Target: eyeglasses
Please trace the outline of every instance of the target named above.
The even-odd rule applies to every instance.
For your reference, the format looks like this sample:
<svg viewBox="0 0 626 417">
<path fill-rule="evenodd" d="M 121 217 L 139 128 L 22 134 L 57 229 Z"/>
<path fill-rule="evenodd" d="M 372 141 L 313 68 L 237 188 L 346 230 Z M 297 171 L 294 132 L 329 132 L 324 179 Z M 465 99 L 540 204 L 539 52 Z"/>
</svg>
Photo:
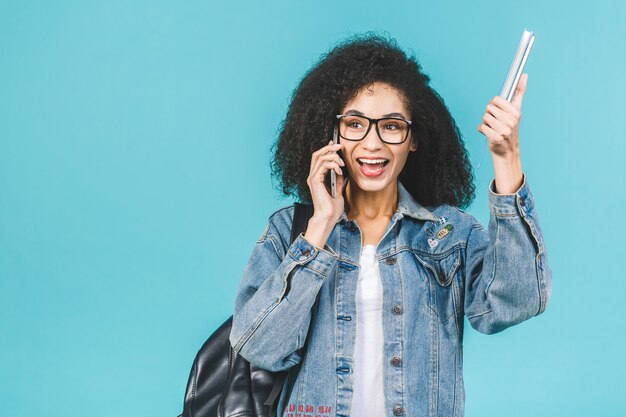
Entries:
<svg viewBox="0 0 626 417">
<path fill-rule="evenodd" d="M 407 140 L 409 132 L 409 128 L 412 122 L 401 118 L 394 117 L 377 119 L 373 119 L 365 116 L 340 114 L 335 116 L 338 120 L 339 129 L 339 134 L 342 138 L 353 141 L 358 141 L 363 139 L 369 132 L 372 126 L 375 125 L 378 136 L 384 142 L 390 144 L 401 144 Z"/>
</svg>

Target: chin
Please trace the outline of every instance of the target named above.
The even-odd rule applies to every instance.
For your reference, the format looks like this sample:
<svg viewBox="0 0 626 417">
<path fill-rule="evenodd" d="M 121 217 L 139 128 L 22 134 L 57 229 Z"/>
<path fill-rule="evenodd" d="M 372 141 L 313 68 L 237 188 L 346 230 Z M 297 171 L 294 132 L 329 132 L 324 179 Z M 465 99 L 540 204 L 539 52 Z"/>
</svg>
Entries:
<svg viewBox="0 0 626 417">
<path fill-rule="evenodd" d="M 392 184 L 395 184 L 398 180 L 398 176 L 386 177 L 387 176 L 379 178 L 367 178 L 359 177 L 357 180 L 353 177 L 350 178 L 350 182 L 353 182 L 360 190 L 370 192 L 382 191 L 388 187 Z"/>
</svg>

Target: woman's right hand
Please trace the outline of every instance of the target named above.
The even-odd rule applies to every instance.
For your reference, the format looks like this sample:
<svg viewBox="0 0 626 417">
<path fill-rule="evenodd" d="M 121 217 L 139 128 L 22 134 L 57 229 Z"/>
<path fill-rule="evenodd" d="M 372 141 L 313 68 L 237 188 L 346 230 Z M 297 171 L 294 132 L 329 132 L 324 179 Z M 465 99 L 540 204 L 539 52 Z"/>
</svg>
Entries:
<svg viewBox="0 0 626 417">
<path fill-rule="evenodd" d="M 344 162 L 336 152 L 341 149 L 341 144 L 333 145 L 331 140 L 331 143 L 314 152 L 312 155 L 310 173 L 307 179 L 307 184 L 309 185 L 314 207 L 314 217 L 321 220 L 325 220 L 334 225 L 344 211 L 344 198 L 342 192 L 345 179 L 340 166 L 345 166 Z M 325 183 L 325 179 L 326 175 L 332 168 L 337 172 L 336 181 L 336 198 L 332 197 Z"/>
</svg>

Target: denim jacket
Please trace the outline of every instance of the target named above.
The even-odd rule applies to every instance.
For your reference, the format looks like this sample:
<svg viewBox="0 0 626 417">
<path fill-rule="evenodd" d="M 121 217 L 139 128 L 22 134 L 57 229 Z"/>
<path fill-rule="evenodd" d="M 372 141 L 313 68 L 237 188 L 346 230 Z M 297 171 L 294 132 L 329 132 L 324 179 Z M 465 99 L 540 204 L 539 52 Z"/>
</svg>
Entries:
<svg viewBox="0 0 626 417">
<path fill-rule="evenodd" d="M 513 194 L 495 194 L 493 179 L 489 185 L 490 223 L 486 229 L 468 212 L 447 204 L 429 208 L 418 204 L 399 181 L 397 208 L 375 250 L 383 288 L 383 384 L 387 416 L 463 416 L 465 395 L 463 379 L 463 328 L 465 315 L 473 328 L 484 334 L 497 333 L 543 312 L 551 295 L 551 271 L 547 263 L 546 250 L 532 195 L 524 175 L 522 186 Z M 355 369 L 353 359 L 355 345 L 356 311 L 355 297 L 362 241 L 360 228 L 344 212 L 334 227 L 323 249 L 309 243 L 302 233 L 289 245 L 294 204 L 273 212 L 265 229 L 257 241 L 242 277 L 235 302 L 230 341 L 234 351 L 255 365 L 272 371 L 289 370 L 279 401 L 278 417 L 350 416 Z"/>
</svg>

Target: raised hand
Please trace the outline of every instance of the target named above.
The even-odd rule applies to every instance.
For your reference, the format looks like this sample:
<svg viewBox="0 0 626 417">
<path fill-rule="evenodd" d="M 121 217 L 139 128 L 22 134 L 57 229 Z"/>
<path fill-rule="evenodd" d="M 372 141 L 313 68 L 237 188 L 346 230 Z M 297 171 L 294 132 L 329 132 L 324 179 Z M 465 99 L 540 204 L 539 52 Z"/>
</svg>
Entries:
<svg viewBox="0 0 626 417">
<path fill-rule="evenodd" d="M 520 78 L 518 85 L 510 102 L 499 96 L 495 96 L 486 107 L 486 111 L 477 130 L 486 136 L 488 140 L 488 146 L 492 155 L 498 193 L 509 194 L 516 192 L 523 182 L 518 131 L 521 118 L 521 108 L 524 94 L 526 90 L 528 74 L 524 73 Z"/>
</svg>

